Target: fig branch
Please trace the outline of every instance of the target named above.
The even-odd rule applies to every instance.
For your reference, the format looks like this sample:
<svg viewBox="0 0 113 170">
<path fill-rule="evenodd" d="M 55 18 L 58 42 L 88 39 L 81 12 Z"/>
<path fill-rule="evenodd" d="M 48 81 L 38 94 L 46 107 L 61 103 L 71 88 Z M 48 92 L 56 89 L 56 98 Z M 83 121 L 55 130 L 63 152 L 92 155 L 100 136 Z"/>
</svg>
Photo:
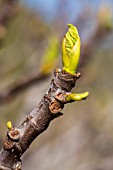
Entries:
<svg viewBox="0 0 113 170">
<path fill-rule="evenodd" d="M 78 101 L 85 99 L 86 99 L 89 93 L 87 92 L 78 94 L 70 92 L 75 85 L 76 81 L 80 76 L 80 73 L 77 73 L 77 67 L 79 59 L 80 53 L 80 38 L 77 30 L 76 27 L 71 24 L 68 24 L 69 28 L 66 34 L 63 39 L 62 46 L 62 58 L 63 68 L 62 70 L 58 68 L 54 72 L 54 76 L 52 80 L 48 90 L 40 102 L 34 110 L 27 116 L 23 122 L 19 127 L 15 127 L 10 120 L 7 123 L 8 130 L 5 138 L 3 147 L 0 153 L 0 169 L 3 170 L 3 169 L 10 170 L 18 170 L 22 169 L 22 164 L 21 157 L 25 151 L 29 148 L 30 145 L 37 136 L 47 129 L 47 128 L 52 120 L 62 115 L 61 111 L 64 107 L 64 105 L 71 102 Z"/>
</svg>

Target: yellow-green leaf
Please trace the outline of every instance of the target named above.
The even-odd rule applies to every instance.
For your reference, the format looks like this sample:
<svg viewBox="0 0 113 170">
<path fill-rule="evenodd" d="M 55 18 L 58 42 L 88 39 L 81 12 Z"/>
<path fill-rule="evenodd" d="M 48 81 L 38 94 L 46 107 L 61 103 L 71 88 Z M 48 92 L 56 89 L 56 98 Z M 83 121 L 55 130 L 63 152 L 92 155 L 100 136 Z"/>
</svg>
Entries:
<svg viewBox="0 0 113 170">
<path fill-rule="evenodd" d="M 77 28 L 73 25 L 72 24 L 68 24 L 69 28 L 66 34 L 63 39 L 62 44 L 62 56 L 63 70 L 64 70 L 70 73 L 71 74 L 75 74 L 76 72 L 77 67 L 78 65 L 80 53 L 80 39 Z"/>
</svg>

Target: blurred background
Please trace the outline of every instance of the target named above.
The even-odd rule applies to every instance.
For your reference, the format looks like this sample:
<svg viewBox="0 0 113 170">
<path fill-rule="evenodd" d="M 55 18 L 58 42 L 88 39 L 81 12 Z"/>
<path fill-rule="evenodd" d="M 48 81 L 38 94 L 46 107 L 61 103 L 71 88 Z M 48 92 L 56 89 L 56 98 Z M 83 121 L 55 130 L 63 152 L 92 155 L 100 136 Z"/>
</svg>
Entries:
<svg viewBox="0 0 113 170">
<path fill-rule="evenodd" d="M 47 90 L 53 75 L 53 70 L 58 67 L 62 68 L 61 61 L 61 41 L 67 30 L 67 23 L 72 23 L 78 28 L 81 39 L 81 57 L 78 69 L 78 71 L 82 73 L 82 77 L 77 82 L 76 87 L 72 90 L 78 93 L 86 91 L 90 91 L 90 95 L 87 100 L 66 105 L 63 111 L 64 115 L 52 121 L 48 129 L 37 138 L 23 156 L 23 169 L 26 170 L 78 170 L 113 170 L 113 94 L 113 12 L 113 0 L 45 0 L 0 0 L 0 130 L 0 149 L 2 146 L 3 140 L 7 131 L 6 122 L 10 119 L 15 126 L 19 126 L 27 115 L 30 113 L 39 102 Z"/>
</svg>

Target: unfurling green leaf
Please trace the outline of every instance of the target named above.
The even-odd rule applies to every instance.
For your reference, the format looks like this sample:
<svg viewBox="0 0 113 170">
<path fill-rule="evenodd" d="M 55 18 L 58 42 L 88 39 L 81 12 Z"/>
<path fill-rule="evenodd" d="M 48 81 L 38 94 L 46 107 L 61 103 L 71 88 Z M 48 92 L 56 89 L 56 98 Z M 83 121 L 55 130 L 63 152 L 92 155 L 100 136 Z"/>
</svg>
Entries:
<svg viewBox="0 0 113 170">
<path fill-rule="evenodd" d="M 66 34 L 63 39 L 62 44 L 62 56 L 63 70 L 65 70 L 65 71 L 70 73 L 71 74 L 75 74 L 76 72 L 77 67 L 78 65 L 80 53 L 80 38 L 76 27 L 71 24 L 68 24 L 69 28 Z"/>
<path fill-rule="evenodd" d="M 83 93 L 78 94 L 74 93 L 67 94 L 66 99 L 66 101 L 79 101 L 83 100 L 87 98 L 89 94 L 89 92 L 85 92 Z"/>
</svg>

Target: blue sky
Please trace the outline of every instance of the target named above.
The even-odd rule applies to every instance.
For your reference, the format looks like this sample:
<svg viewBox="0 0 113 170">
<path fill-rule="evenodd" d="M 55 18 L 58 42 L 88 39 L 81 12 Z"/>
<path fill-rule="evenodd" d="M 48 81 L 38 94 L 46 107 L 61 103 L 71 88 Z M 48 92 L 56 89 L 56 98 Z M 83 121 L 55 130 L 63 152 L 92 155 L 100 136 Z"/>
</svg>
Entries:
<svg viewBox="0 0 113 170">
<path fill-rule="evenodd" d="M 38 10 L 45 20 L 49 21 L 54 19 L 54 18 L 56 14 L 57 12 L 58 14 L 58 8 L 60 4 L 61 1 L 65 1 L 66 5 L 67 6 L 69 7 L 65 9 L 65 5 L 64 8 L 69 15 L 70 16 L 69 19 L 72 20 L 73 18 L 74 17 L 78 15 L 81 11 L 82 10 L 87 7 L 91 6 L 94 10 L 97 10 L 99 6 L 101 3 L 108 4 L 112 4 L 113 7 L 113 0 L 22 0 L 22 2 L 31 8 L 34 9 Z"/>
</svg>

